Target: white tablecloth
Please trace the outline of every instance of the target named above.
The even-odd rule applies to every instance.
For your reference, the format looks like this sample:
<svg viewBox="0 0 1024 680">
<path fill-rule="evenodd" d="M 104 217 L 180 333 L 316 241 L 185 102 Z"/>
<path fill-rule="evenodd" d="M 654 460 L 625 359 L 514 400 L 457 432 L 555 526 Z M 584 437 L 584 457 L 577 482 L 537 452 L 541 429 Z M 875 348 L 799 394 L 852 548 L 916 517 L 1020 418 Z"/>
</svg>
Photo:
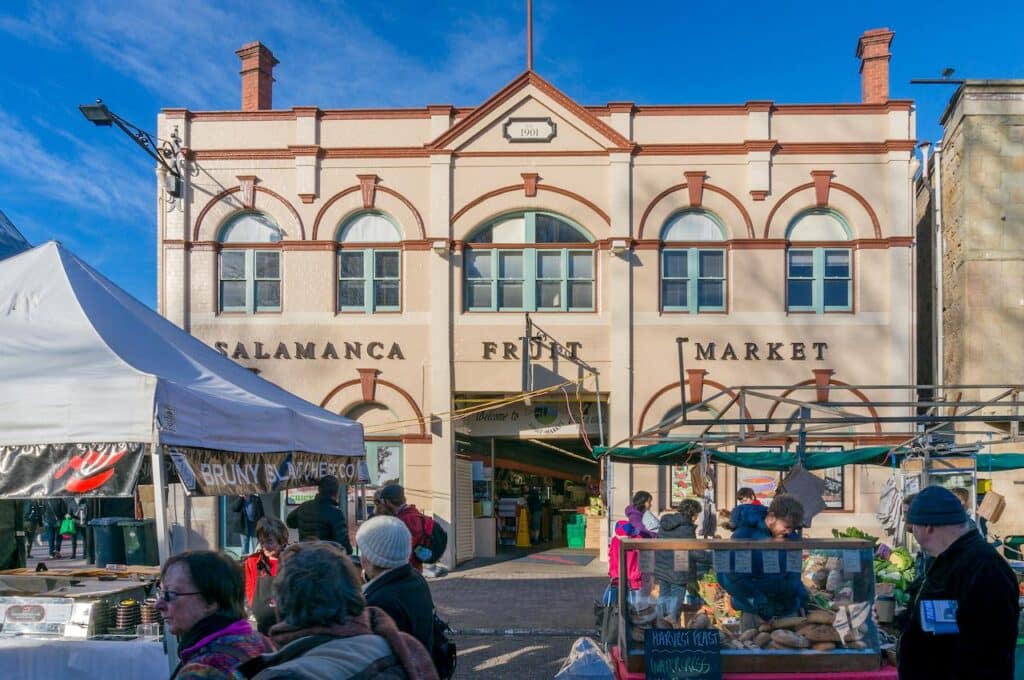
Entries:
<svg viewBox="0 0 1024 680">
<path fill-rule="evenodd" d="M 21 680 L 163 680 L 170 675 L 169 665 L 161 642 L 132 641 L 83 641 L 56 639 L 51 640 L 41 639 L 14 638 L 0 640 L 0 677 Z"/>
</svg>

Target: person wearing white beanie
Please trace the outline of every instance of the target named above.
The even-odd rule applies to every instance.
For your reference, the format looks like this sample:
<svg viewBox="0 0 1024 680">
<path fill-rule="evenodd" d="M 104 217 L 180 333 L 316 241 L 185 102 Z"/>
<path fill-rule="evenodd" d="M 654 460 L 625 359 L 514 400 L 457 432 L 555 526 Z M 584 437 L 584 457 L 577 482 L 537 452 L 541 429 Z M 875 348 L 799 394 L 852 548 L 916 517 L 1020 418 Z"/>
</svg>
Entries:
<svg viewBox="0 0 1024 680">
<path fill-rule="evenodd" d="M 433 625 L 434 605 L 427 581 L 409 563 L 412 539 L 406 524 L 394 516 L 376 515 L 362 524 L 356 534 L 356 544 L 359 550 L 360 564 L 368 581 L 363 587 L 363 593 L 368 605 L 379 607 L 391 616 L 399 629 L 415 637 L 430 651 L 434 649 L 434 629 Z"/>
</svg>

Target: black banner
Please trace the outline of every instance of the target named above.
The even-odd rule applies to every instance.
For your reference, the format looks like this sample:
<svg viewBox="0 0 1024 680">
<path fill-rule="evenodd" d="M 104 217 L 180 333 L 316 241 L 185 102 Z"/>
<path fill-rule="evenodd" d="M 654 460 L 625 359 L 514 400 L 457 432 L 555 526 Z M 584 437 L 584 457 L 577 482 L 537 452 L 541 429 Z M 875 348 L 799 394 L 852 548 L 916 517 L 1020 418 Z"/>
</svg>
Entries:
<svg viewBox="0 0 1024 680">
<path fill-rule="evenodd" d="M 121 497 L 133 495 L 144 459 L 145 444 L 120 442 L 116 443 L 72 444 L 43 444 L 19 446 L 0 446 L 0 498 L 8 499 L 76 496 L 87 497 Z"/>
<path fill-rule="evenodd" d="M 353 484 L 358 482 L 358 467 L 363 458 L 301 452 L 239 453 L 180 447 L 167 447 L 167 455 L 187 493 L 196 496 L 230 496 L 271 493 L 289 488 L 314 485 L 322 476 L 335 475 L 342 484 Z"/>
</svg>

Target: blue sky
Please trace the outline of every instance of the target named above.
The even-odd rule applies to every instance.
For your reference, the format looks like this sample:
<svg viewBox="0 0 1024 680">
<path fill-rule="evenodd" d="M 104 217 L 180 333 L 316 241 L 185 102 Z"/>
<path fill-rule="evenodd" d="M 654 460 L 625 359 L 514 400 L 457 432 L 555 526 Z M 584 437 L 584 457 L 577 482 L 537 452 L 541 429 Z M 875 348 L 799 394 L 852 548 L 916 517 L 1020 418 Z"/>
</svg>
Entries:
<svg viewBox="0 0 1024 680">
<path fill-rule="evenodd" d="M 235 109 L 239 106 L 238 46 L 259 38 L 277 55 L 275 106 L 314 105 L 326 108 L 479 104 L 524 69 L 525 1 L 471 0 L 314 3 L 291 0 L 231 2 L 7 2 L 0 8 L 0 194 L 0 207 L 33 244 L 57 238 L 149 306 L 155 303 L 155 178 L 152 161 L 116 130 L 94 127 L 81 117 L 76 106 L 101 96 L 119 115 L 152 132 L 160 108 Z M 937 77 L 946 66 L 956 68 L 955 78 L 1024 78 L 1024 53 L 1019 46 L 1024 7 L 1021 3 L 903 2 L 726 2 L 535 0 L 535 70 L 583 105 L 629 100 L 640 104 L 739 103 L 753 99 L 792 103 L 858 101 L 860 96 L 856 40 L 865 29 L 886 26 L 896 31 L 891 68 L 891 96 L 918 101 L 918 138 L 936 139 L 941 133 L 937 122 L 953 87 L 909 85 L 910 78 Z"/>
</svg>

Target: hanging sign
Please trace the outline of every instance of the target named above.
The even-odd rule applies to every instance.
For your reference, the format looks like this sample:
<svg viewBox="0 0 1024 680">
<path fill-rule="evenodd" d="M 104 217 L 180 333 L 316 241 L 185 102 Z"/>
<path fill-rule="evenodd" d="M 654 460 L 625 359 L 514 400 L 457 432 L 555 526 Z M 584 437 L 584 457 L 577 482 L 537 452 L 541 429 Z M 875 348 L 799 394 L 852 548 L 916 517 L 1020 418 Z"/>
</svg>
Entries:
<svg viewBox="0 0 1024 680">
<path fill-rule="evenodd" d="M 680 678 L 711 679 L 722 679 L 722 664 L 718 629 L 702 630 L 678 629 L 646 629 L 644 634 L 645 677 L 649 680 L 672 680 Z"/>
<path fill-rule="evenodd" d="M 144 444 L 119 442 L 86 444 L 43 444 L 19 446 L 0 446 L 0 498 L 85 497 L 116 497 L 131 496 L 137 484 L 143 461 Z"/>
<path fill-rule="evenodd" d="M 358 482 L 360 458 L 300 452 L 254 453 L 226 452 L 203 449 L 170 447 L 168 455 L 187 493 L 196 496 L 230 496 L 272 493 L 290 488 L 315 485 L 322 476 L 334 475 L 342 485 Z"/>
</svg>

